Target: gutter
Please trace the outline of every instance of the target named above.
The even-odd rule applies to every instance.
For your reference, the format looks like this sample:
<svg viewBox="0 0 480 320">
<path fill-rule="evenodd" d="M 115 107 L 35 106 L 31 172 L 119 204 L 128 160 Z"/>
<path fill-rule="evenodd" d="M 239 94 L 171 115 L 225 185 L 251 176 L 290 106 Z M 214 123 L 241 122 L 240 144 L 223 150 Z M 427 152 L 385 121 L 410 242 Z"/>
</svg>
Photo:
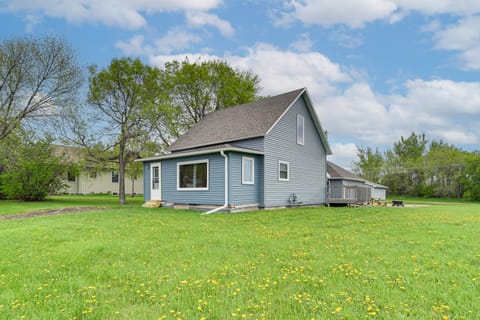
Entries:
<svg viewBox="0 0 480 320">
<path fill-rule="evenodd" d="M 224 157 L 225 179 L 224 184 L 225 188 L 225 192 L 224 199 L 225 199 L 224 204 L 223 206 L 216 208 L 207 212 L 200 214 L 203 215 L 208 215 L 219 211 L 228 207 L 228 157 L 224 152 L 224 150 L 220 150 L 220 154 Z"/>
</svg>

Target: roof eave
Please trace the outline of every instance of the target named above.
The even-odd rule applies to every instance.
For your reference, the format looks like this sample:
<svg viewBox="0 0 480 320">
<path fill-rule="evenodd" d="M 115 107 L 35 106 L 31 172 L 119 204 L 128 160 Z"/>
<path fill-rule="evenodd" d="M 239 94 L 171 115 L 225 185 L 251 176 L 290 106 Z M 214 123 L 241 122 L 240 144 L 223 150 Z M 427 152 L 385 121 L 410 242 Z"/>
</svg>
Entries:
<svg viewBox="0 0 480 320">
<path fill-rule="evenodd" d="M 236 147 L 226 147 L 228 148 L 223 148 L 203 150 L 198 151 L 186 152 L 182 152 L 167 154 L 159 156 L 139 159 L 136 159 L 135 162 L 149 162 L 161 160 L 192 156 L 202 155 L 216 153 L 220 153 L 221 151 L 226 152 L 240 152 L 244 153 L 260 155 L 264 155 L 265 153 L 260 151 L 242 148 Z"/>
<path fill-rule="evenodd" d="M 252 135 L 254 136 L 250 136 L 232 139 L 222 140 L 217 141 L 206 144 L 200 144 L 183 148 L 179 148 L 173 149 L 167 148 L 168 151 L 173 152 L 181 152 L 185 150 L 191 149 L 200 148 L 217 145 L 235 142 L 238 141 L 247 140 L 264 137 L 264 135 Z"/>
</svg>

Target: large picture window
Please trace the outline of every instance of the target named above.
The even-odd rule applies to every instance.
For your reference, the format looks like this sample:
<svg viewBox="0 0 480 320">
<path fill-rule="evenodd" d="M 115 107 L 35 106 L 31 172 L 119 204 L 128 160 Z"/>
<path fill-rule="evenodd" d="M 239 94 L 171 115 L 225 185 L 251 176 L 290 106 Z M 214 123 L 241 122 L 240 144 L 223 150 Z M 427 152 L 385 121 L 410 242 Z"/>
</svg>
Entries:
<svg viewBox="0 0 480 320">
<path fill-rule="evenodd" d="M 304 137 L 305 133 L 304 126 L 304 117 L 301 115 L 297 114 L 297 144 L 304 145 Z"/>
<path fill-rule="evenodd" d="M 242 157 L 242 184 L 254 184 L 254 158 L 246 157 Z"/>
<path fill-rule="evenodd" d="M 181 162 L 177 164 L 177 188 L 180 190 L 208 190 L 208 160 L 200 160 L 202 161 Z"/>
<path fill-rule="evenodd" d="M 279 161 L 279 181 L 289 181 L 289 163 L 284 161 Z"/>
</svg>

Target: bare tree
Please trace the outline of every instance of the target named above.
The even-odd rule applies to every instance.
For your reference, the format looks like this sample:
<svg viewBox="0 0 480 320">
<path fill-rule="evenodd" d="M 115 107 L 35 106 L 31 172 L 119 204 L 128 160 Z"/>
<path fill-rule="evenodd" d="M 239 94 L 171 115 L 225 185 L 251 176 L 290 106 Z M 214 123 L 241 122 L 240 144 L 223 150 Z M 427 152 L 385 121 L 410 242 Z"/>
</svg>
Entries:
<svg viewBox="0 0 480 320">
<path fill-rule="evenodd" d="M 19 38 L 3 41 L 0 45 L 0 140 L 4 139 L 17 128 L 25 118 L 30 117 L 50 116 L 59 114 L 59 109 L 71 104 L 75 99 L 82 82 L 82 72 L 76 61 L 76 56 L 70 45 L 63 40 L 52 37 L 44 37 L 42 38 Z"/>
<path fill-rule="evenodd" d="M 90 67 L 90 74 L 88 100 L 95 114 L 99 116 L 96 128 L 98 132 L 105 132 L 102 141 L 110 135 L 110 143 L 106 145 L 112 156 L 109 160 L 113 160 L 113 156 L 118 161 L 119 175 L 119 199 L 121 204 L 126 204 L 125 191 L 125 175 L 128 162 L 139 156 L 134 147 L 136 142 L 146 135 L 144 111 L 147 105 L 155 103 L 159 90 L 159 70 L 145 65 L 139 59 L 122 58 L 124 59 L 113 59 L 109 66 L 98 71 L 96 67 Z M 80 134 L 80 138 L 84 140 L 79 142 L 87 147 L 89 143 L 86 134 Z"/>
</svg>

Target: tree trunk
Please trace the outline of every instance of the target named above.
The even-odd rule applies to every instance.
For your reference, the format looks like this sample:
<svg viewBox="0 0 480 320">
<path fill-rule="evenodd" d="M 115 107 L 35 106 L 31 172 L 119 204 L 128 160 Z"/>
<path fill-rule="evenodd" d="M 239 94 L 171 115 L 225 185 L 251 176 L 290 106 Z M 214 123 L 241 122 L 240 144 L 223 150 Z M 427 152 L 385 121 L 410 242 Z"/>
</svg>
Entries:
<svg viewBox="0 0 480 320">
<path fill-rule="evenodd" d="M 119 146 L 119 201 L 121 205 L 123 205 L 127 204 L 126 200 L 125 191 L 125 168 L 126 164 L 125 153 L 125 145 L 126 145 L 124 141 L 122 141 Z"/>
</svg>

